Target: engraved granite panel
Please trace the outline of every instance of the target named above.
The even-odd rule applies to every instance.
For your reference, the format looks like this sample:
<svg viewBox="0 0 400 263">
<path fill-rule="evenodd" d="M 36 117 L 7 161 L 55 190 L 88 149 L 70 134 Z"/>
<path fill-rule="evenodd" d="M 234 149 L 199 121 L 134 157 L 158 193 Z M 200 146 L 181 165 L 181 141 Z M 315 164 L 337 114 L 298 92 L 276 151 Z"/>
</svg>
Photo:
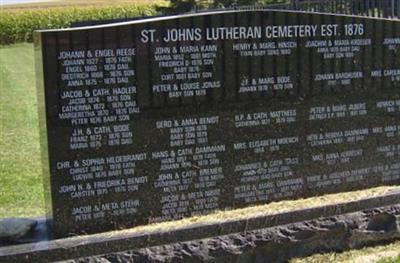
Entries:
<svg viewBox="0 0 400 263">
<path fill-rule="evenodd" d="M 44 81 L 40 88 L 46 111 L 41 113 L 47 125 L 47 133 L 42 133 L 43 151 L 48 151 L 49 175 L 55 236 L 97 232 L 209 213 L 218 210 L 230 209 L 280 200 L 400 183 L 400 25 L 397 21 L 334 15 L 265 10 L 261 11 L 230 11 L 148 19 L 116 24 L 36 32 L 39 71 Z"/>
</svg>

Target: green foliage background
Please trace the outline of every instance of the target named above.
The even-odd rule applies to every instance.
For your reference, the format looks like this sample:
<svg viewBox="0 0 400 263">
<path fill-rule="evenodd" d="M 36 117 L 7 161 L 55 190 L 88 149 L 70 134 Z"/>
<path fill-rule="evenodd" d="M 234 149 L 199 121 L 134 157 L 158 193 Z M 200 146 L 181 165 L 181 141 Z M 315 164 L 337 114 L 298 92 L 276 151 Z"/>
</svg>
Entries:
<svg viewBox="0 0 400 263">
<path fill-rule="evenodd" d="M 34 30 L 44 29 L 65 28 L 70 27 L 72 23 L 83 21 L 96 21 L 128 18 L 157 15 L 161 13 L 168 14 L 174 13 L 174 14 L 187 12 L 201 9 L 216 8 L 223 8 L 237 6 L 280 4 L 289 3 L 291 0 L 170 0 L 167 5 L 145 4 L 127 4 L 115 5 L 97 6 L 52 8 L 12 9 L 5 9 L 0 12 L 0 45 L 24 42 L 31 42 Z"/>
<path fill-rule="evenodd" d="M 32 41 L 32 34 L 34 30 L 42 29 L 63 28 L 69 27 L 72 23 L 82 21 L 90 21 L 116 19 L 137 17 L 146 16 L 151 16 L 157 13 L 155 5 L 123 5 L 119 6 L 83 7 L 85 8 L 72 7 L 39 9 L 17 10 L 4 10 L 0 12 L 0 45 L 29 41 Z"/>
</svg>

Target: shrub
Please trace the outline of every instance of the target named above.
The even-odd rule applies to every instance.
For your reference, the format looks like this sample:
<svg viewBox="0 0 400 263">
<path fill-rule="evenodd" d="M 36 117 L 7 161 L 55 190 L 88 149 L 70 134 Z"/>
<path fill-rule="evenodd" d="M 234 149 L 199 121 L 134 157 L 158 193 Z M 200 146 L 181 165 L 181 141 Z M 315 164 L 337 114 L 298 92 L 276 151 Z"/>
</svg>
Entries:
<svg viewBox="0 0 400 263">
<path fill-rule="evenodd" d="M 154 15 L 157 13 L 155 5 L 119 5 L 115 6 L 85 7 L 80 8 L 74 7 L 39 9 L 0 11 L 0 44 L 8 44 L 27 41 L 32 41 L 32 34 L 34 30 L 43 29 L 64 28 L 68 27 L 73 23 L 81 21 L 93 21 L 128 18 Z"/>
</svg>

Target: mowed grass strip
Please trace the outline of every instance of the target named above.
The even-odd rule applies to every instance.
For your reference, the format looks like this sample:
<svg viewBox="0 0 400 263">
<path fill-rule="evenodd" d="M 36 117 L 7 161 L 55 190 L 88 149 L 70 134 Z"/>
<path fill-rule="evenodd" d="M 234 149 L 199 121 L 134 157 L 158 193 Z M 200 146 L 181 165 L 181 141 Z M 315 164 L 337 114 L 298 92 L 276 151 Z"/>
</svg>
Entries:
<svg viewBox="0 0 400 263">
<path fill-rule="evenodd" d="M 341 253 L 332 253 L 320 254 L 300 259 L 294 259 L 289 262 L 292 263 L 325 263 L 327 262 L 344 263 L 400 263 L 400 240 L 391 244 L 387 245 L 373 247 L 369 247 L 361 249 L 356 250 L 352 250 Z"/>
<path fill-rule="evenodd" d="M 0 217 L 25 216 L 44 216 L 44 207 L 43 190 L 41 173 L 37 107 L 36 98 L 33 52 L 33 48 L 31 44 L 19 44 L 10 46 L 4 46 L 0 48 L 0 143 Z"/>
</svg>

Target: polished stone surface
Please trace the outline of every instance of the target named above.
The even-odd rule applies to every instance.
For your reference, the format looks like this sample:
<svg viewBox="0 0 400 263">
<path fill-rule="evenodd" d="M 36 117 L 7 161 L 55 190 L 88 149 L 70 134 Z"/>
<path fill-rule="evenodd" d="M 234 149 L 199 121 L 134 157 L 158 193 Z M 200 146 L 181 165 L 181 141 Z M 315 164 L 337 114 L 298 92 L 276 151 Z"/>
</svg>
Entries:
<svg viewBox="0 0 400 263">
<path fill-rule="evenodd" d="M 318 218 L 335 218 L 342 218 L 344 214 L 350 214 L 363 215 L 362 228 L 366 230 L 361 234 L 365 236 L 359 240 L 388 240 L 389 234 L 396 234 L 396 225 L 393 220 L 393 216 L 398 217 L 398 205 L 392 205 L 398 203 L 400 194 L 398 190 L 386 194 L 356 201 L 347 202 L 277 213 L 254 214 L 248 213 L 245 218 L 223 217 L 218 220 L 201 220 L 197 222 L 167 222 L 155 225 L 89 235 L 83 235 L 69 238 L 52 240 L 47 241 L 46 232 L 36 231 L 46 238 L 38 239 L 33 243 L 2 247 L 0 249 L 0 261 L 36 262 L 65 260 L 69 259 L 111 254 L 118 252 L 161 246 L 189 241 L 229 235 L 233 233 L 240 233 L 252 231 L 261 231 L 266 228 L 277 227 L 305 221 L 314 221 Z M 356 244 L 358 240 L 353 240 L 351 244 Z M 44 220 L 38 224 L 43 226 Z M 366 231 L 370 231 L 370 236 Z"/>
<path fill-rule="evenodd" d="M 400 205 L 394 205 L 385 207 L 378 207 L 357 212 L 313 219 L 307 221 L 285 224 L 293 221 L 280 221 L 285 223 L 268 228 L 264 227 L 260 224 L 257 229 L 247 228 L 232 232 L 216 231 L 220 227 L 216 225 L 211 225 L 205 228 L 180 231 L 174 230 L 133 237 L 126 234 L 107 233 L 47 242 L 42 242 L 5 248 L 0 248 L 0 261 L 41 262 L 67 260 L 67 262 L 187 262 L 265 262 L 269 259 L 273 259 L 273 262 L 284 262 L 294 257 L 303 257 L 314 253 L 331 252 L 336 252 L 387 243 L 400 239 Z M 289 214 L 285 218 L 292 218 Z M 307 210 L 302 213 L 307 215 Z M 212 231 L 207 234 L 207 229 Z M 269 221 L 264 218 L 265 223 Z"/>
<path fill-rule="evenodd" d="M 111 230 L 205 214 L 218 210 L 232 209 L 271 202 L 400 183 L 400 33 L 398 21 L 323 14 L 264 10 L 260 11 L 232 11 L 147 19 L 119 24 L 36 32 L 36 47 L 38 58 L 38 70 L 43 69 L 40 105 L 45 106 L 41 114 L 43 161 L 48 173 L 49 204 L 56 238 Z"/>
</svg>

